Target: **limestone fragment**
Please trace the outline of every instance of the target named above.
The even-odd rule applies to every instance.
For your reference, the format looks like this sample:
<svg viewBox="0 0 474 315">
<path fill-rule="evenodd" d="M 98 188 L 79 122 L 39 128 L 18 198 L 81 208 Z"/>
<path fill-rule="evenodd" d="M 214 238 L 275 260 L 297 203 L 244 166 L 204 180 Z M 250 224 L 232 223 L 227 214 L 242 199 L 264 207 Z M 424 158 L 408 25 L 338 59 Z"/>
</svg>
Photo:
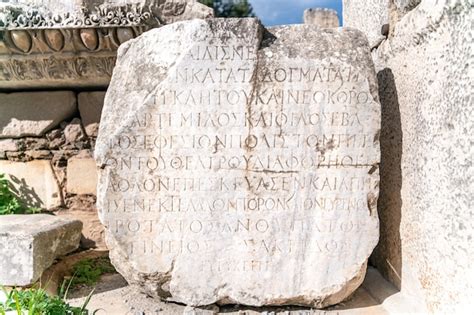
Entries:
<svg viewBox="0 0 474 315">
<path fill-rule="evenodd" d="M 85 139 L 86 135 L 83 129 L 81 120 L 78 118 L 74 118 L 71 122 L 66 125 L 65 123 L 64 133 L 65 139 L 67 144 L 74 144 L 74 143 Z"/>
<path fill-rule="evenodd" d="M 412 313 L 465 314 L 471 313 L 474 293 L 474 284 L 469 279 L 474 279 L 472 234 L 474 230 L 473 171 L 472 162 L 474 137 L 473 82 L 472 26 L 474 22 L 472 1 L 444 1 L 394 0 L 390 9 L 390 35 L 372 53 L 379 80 L 379 91 L 382 107 L 381 150 L 382 154 L 379 210 L 381 226 L 380 241 L 371 259 L 383 276 L 398 287 L 402 293 L 416 300 L 417 307 Z M 344 13 L 371 10 L 368 2 L 345 0 Z M 350 25 L 365 31 L 364 21 L 354 19 Z M 389 14 L 388 7 L 378 7 L 377 10 L 385 10 Z"/>
<path fill-rule="evenodd" d="M 371 48 L 379 45 L 381 40 L 386 39 L 381 33 L 382 26 L 389 23 L 390 15 L 390 0 L 371 0 L 362 2 L 357 0 L 343 0 L 343 16 L 344 26 L 357 28 L 366 34 Z"/>
</svg>

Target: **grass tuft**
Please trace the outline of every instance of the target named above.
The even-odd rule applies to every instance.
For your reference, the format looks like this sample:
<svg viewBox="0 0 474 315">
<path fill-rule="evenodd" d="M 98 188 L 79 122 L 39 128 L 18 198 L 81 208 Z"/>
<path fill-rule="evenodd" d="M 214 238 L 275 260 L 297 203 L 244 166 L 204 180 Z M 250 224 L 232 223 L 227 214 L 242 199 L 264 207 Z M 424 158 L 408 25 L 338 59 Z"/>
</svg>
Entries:
<svg viewBox="0 0 474 315">
<path fill-rule="evenodd" d="M 99 257 L 94 259 L 85 259 L 80 261 L 74 265 L 73 270 L 73 276 L 71 280 L 71 287 L 75 287 L 80 285 L 84 285 L 91 286 L 96 284 L 102 274 L 109 273 L 115 273 L 116 271 L 112 265 L 107 257 Z"/>
<path fill-rule="evenodd" d="M 24 207 L 19 200 L 11 190 L 11 184 L 4 174 L 0 174 L 0 215 L 17 214 L 33 214 L 41 212 L 41 209 L 34 207 Z"/>
<path fill-rule="evenodd" d="M 15 288 L 8 292 L 4 288 L 3 290 L 6 297 L 4 301 L 0 301 L 0 315 L 5 315 L 6 312 L 13 311 L 18 315 L 88 315 L 89 313 L 86 308 L 93 293 L 92 292 L 81 307 L 70 306 L 65 300 L 65 297 L 48 295 L 45 290 L 35 287 L 24 289 L 25 290 Z"/>
</svg>

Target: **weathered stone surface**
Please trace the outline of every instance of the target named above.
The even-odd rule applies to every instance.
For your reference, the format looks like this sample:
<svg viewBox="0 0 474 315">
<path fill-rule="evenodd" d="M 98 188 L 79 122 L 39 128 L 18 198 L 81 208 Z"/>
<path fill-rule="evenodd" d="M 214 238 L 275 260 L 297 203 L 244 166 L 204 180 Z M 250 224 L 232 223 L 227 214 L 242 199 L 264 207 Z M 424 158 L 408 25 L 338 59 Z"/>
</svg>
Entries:
<svg viewBox="0 0 474 315">
<path fill-rule="evenodd" d="M 95 161 L 91 158 L 87 159 L 81 158 L 72 158 L 68 160 L 67 171 L 67 192 L 75 194 L 91 194 L 95 195 L 97 187 L 97 171 Z"/>
<path fill-rule="evenodd" d="M 25 157 L 29 160 L 33 160 L 50 159 L 52 156 L 52 152 L 48 150 L 29 150 L 24 152 Z"/>
<path fill-rule="evenodd" d="M 393 1 L 395 5 L 396 9 L 402 13 L 406 13 L 411 10 L 415 8 L 421 1 L 422 0 L 395 0 Z"/>
<path fill-rule="evenodd" d="M 62 121 L 70 118 L 76 112 L 76 98 L 74 93 L 69 91 L 62 91 L 52 92 L 32 92 L 12 93 L 8 94 L 0 93 L 0 138 L 13 138 L 27 136 L 40 136 L 57 126 Z"/>
<path fill-rule="evenodd" d="M 78 106 L 81 118 L 85 131 L 88 136 L 97 136 L 98 129 L 105 96 L 105 92 L 101 91 L 95 92 L 83 92 L 78 94 Z"/>
<path fill-rule="evenodd" d="M 369 267 L 364 282 L 347 301 L 323 310 L 312 309 L 304 306 L 285 306 L 253 307 L 238 305 L 191 307 L 179 304 L 160 301 L 153 299 L 142 293 L 140 289 L 135 286 L 127 286 L 123 278 L 115 280 L 118 275 L 113 278 L 109 277 L 102 277 L 96 286 L 96 290 L 88 305 L 88 309 L 100 309 L 98 315 L 115 314 L 154 314 L 158 313 L 169 315 L 371 315 L 416 314 L 416 306 L 400 298 L 397 289 L 383 278 L 374 268 Z M 73 265 L 73 261 L 77 261 L 90 251 L 79 254 L 68 256 L 67 261 L 63 261 L 52 267 L 48 271 L 56 267 L 59 271 L 64 270 Z M 68 303 L 77 306 L 82 306 L 90 289 L 82 294 L 81 298 L 70 300 L 75 294 L 74 290 L 68 294 Z M 44 274 L 43 279 L 48 279 L 48 274 Z"/>
<path fill-rule="evenodd" d="M 59 218 L 51 215 L 43 214 L 36 214 L 34 215 L 6 215 L 0 216 L 0 284 L 8 286 L 22 286 L 29 285 L 38 280 L 44 270 L 50 266 L 57 257 L 64 255 L 78 248 L 81 233 L 82 225 L 79 221 Z"/>
<path fill-rule="evenodd" d="M 365 33 L 369 41 L 370 48 L 377 46 L 385 37 L 381 33 L 382 26 L 389 23 L 389 12 L 390 0 L 370 0 L 366 1 L 354 0 L 343 0 L 343 23 L 345 27 L 353 27 L 358 29 Z"/>
<path fill-rule="evenodd" d="M 102 224 L 100 223 L 96 209 L 93 207 L 89 209 L 85 207 L 81 209 L 77 207 L 72 207 L 66 210 L 61 210 L 56 212 L 56 216 L 68 218 L 81 221 L 83 225 L 82 231 L 82 235 L 80 244 L 81 248 L 92 248 L 106 250 L 107 248 L 105 243 L 104 228 Z"/>
<path fill-rule="evenodd" d="M 0 152 L 15 151 L 19 148 L 18 147 L 17 142 L 13 139 L 0 139 Z"/>
<path fill-rule="evenodd" d="M 339 27 L 339 19 L 336 11 L 331 9 L 321 8 L 312 8 L 304 10 L 303 20 L 305 24 L 311 24 L 316 25 L 323 28 L 332 28 Z"/>
<path fill-rule="evenodd" d="M 372 258 L 374 263 L 384 276 L 401 289 L 402 294 L 412 297 L 426 310 L 422 313 L 451 314 L 466 314 L 472 312 L 473 283 L 474 271 L 472 264 L 474 249 L 472 245 L 473 217 L 473 170 L 472 163 L 473 123 L 472 28 L 473 22 L 472 5 L 467 1 L 443 1 L 422 1 L 399 20 L 396 15 L 391 22 L 393 32 L 373 53 L 378 70 L 382 111 L 381 152 L 381 175 L 379 209 L 381 228 L 381 238 Z M 416 4 L 420 1 L 396 1 L 397 5 L 412 3 Z"/>
<path fill-rule="evenodd" d="M 14 186 L 14 192 L 27 206 L 44 208 L 49 209 L 62 205 L 61 193 L 51 166 L 50 161 L 44 160 L 36 160 L 38 161 L 23 162 L 0 161 L 0 173 L 6 174 L 8 178 Z"/>
<path fill-rule="evenodd" d="M 264 29 L 256 19 L 210 19 L 176 23 L 150 32 L 121 46 L 111 84 L 107 93 L 95 152 L 100 171 L 97 201 L 101 221 L 106 225 L 106 235 L 112 261 L 120 273 L 131 283 L 139 284 L 150 295 L 195 306 L 216 303 L 222 304 L 271 305 L 294 304 L 322 307 L 337 303 L 349 296 L 363 281 L 367 259 L 378 240 L 378 223 L 377 212 L 380 114 L 375 73 L 365 35 L 354 29 L 322 29 L 312 25 L 298 25 Z"/>
<path fill-rule="evenodd" d="M 84 16 L 83 11 L 97 14 L 98 9 L 113 11 L 114 9 L 131 7 L 147 9 L 155 14 L 152 16 L 166 23 L 170 23 L 191 18 L 208 18 L 213 16 L 213 9 L 200 3 L 196 0 L 73 0 L 16 0 L 10 1 L 10 5 L 15 4 L 21 4 L 35 7 L 43 10 L 43 14 L 54 16 L 61 16 L 68 13 L 79 18 Z M 117 23 L 124 23 L 123 19 Z M 74 23 L 70 21 L 71 25 L 76 26 Z M 110 24 L 118 21 L 109 21 Z M 123 15 L 121 19 L 128 18 Z"/>
<path fill-rule="evenodd" d="M 78 118 L 74 118 L 71 122 L 66 125 L 64 129 L 64 135 L 66 143 L 67 144 L 75 144 L 76 142 L 84 140 L 86 137 L 86 135 L 83 129 L 81 120 Z"/>
</svg>

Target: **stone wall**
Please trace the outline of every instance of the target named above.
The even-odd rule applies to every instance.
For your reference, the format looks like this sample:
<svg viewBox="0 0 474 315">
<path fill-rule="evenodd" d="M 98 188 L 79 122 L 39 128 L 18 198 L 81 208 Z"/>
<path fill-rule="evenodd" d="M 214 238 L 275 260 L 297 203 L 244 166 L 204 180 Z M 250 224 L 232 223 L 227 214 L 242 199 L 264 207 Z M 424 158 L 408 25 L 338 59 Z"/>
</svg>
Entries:
<svg viewBox="0 0 474 315">
<path fill-rule="evenodd" d="M 95 203 L 97 175 L 95 163 L 92 157 L 105 91 L 90 92 L 51 91 L 49 92 L 0 93 L 0 173 L 6 173 L 14 184 L 16 193 L 28 206 L 43 208 L 61 215 L 81 219 L 84 223 L 82 247 L 103 247 L 102 228 L 97 218 Z"/>
<path fill-rule="evenodd" d="M 95 206 L 97 174 L 93 153 L 106 89 L 112 75 L 118 47 L 125 42 L 151 29 L 181 20 L 213 17 L 213 10 L 197 1 L 155 0 L 0 0 L 0 92 L 0 120 L 0 174 L 5 173 L 14 185 L 14 192 L 27 206 L 36 207 L 61 215 L 81 220 L 84 226 L 81 247 L 105 247 L 102 226 L 98 220 Z"/>
<path fill-rule="evenodd" d="M 472 244 L 473 218 L 472 155 L 473 131 L 472 112 L 472 88 L 473 84 L 472 65 L 472 5 L 467 1 L 372 1 L 368 2 L 344 0 L 344 23 L 349 26 L 361 28 L 371 39 L 381 37 L 380 31 L 385 23 L 390 23 L 390 33 L 378 42 L 373 42 L 373 56 L 378 72 L 380 97 L 382 106 L 381 159 L 381 186 L 378 210 L 381 221 L 381 236 L 379 244 L 372 257 L 372 261 L 385 277 L 400 288 L 402 293 L 417 300 L 420 310 L 424 308 L 433 313 L 468 313 L 472 307 L 474 294 L 472 258 L 474 254 Z M 378 13 L 377 18 L 369 19 L 359 13 L 369 9 Z"/>
</svg>

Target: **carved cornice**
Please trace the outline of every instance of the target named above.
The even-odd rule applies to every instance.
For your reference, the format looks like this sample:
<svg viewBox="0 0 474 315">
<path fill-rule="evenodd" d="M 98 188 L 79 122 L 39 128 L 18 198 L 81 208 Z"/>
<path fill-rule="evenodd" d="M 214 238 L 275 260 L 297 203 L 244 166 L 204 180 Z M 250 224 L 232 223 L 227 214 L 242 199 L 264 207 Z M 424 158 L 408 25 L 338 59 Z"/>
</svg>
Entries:
<svg viewBox="0 0 474 315">
<path fill-rule="evenodd" d="M 211 14 L 208 8 L 192 0 L 161 0 L 148 2 L 153 5 L 141 6 L 137 4 L 113 5 L 101 5 L 92 9 L 83 6 L 76 11 L 59 13 L 50 11 L 44 6 L 25 4 L 10 4 L 0 3 L 0 90 L 40 88 L 54 88 L 105 87 L 109 83 L 114 65 L 118 46 L 152 28 L 181 19 L 188 19 L 192 17 L 207 17 Z"/>
<path fill-rule="evenodd" d="M 13 84 L 18 85 L 18 80 L 30 87 L 34 87 L 43 81 L 59 84 L 58 86 L 68 86 L 68 81 L 74 81 L 74 85 L 81 86 L 105 86 L 110 78 L 116 60 L 116 56 L 100 56 L 78 57 L 56 57 L 52 56 L 48 58 L 0 60 L 0 82 L 3 82 L 5 87 L 13 87 Z"/>
<path fill-rule="evenodd" d="M 106 87 L 110 80 L 115 61 L 117 48 L 126 41 L 138 36 L 151 27 L 147 26 L 134 26 L 132 27 L 81 28 L 6 30 L 2 32 L 3 37 L 0 41 L 0 89 L 18 89 L 48 87 Z"/>
<path fill-rule="evenodd" d="M 23 29 L 64 28 L 110 27 L 129 26 L 137 26 L 146 24 L 153 16 L 151 12 L 151 8 L 145 8 L 134 4 L 117 7 L 112 7 L 102 6 L 96 7 L 93 11 L 83 8 L 78 12 L 68 12 L 56 13 L 48 12 L 46 8 L 28 5 L 14 6 L 8 6 L 4 8 L 2 16 L 0 18 L 0 29 L 12 30 Z M 158 19 L 152 22 L 156 23 Z"/>
<path fill-rule="evenodd" d="M 151 27 L 143 25 L 142 26 L 124 27 L 90 28 L 73 28 L 51 29 L 34 29 L 8 30 L 2 31 L 0 39 L 0 54 L 15 55 L 27 55 L 61 53 L 89 53 L 105 51 L 114 51 L 123 43 L 128 40 L 136 37 Z"/>
<path fill-rule="evenodd" d="M 99 7 L 93 12 L 88 12 L 85 8 L 76 13 L 51 14 L 43 8 L 34 7 L 24 6 L 7 8 L 0 20 L 0 89 L 17 89 L 51 87 L 105 87 L 109 83 L 116 58 L 116 49 L 124 42 L 138 36 L 148 29 L 160 25 L 158 19 L 154 19 L 151 12 L 135 5 L 129 5 L 121 7 Z"/>
</svg>

